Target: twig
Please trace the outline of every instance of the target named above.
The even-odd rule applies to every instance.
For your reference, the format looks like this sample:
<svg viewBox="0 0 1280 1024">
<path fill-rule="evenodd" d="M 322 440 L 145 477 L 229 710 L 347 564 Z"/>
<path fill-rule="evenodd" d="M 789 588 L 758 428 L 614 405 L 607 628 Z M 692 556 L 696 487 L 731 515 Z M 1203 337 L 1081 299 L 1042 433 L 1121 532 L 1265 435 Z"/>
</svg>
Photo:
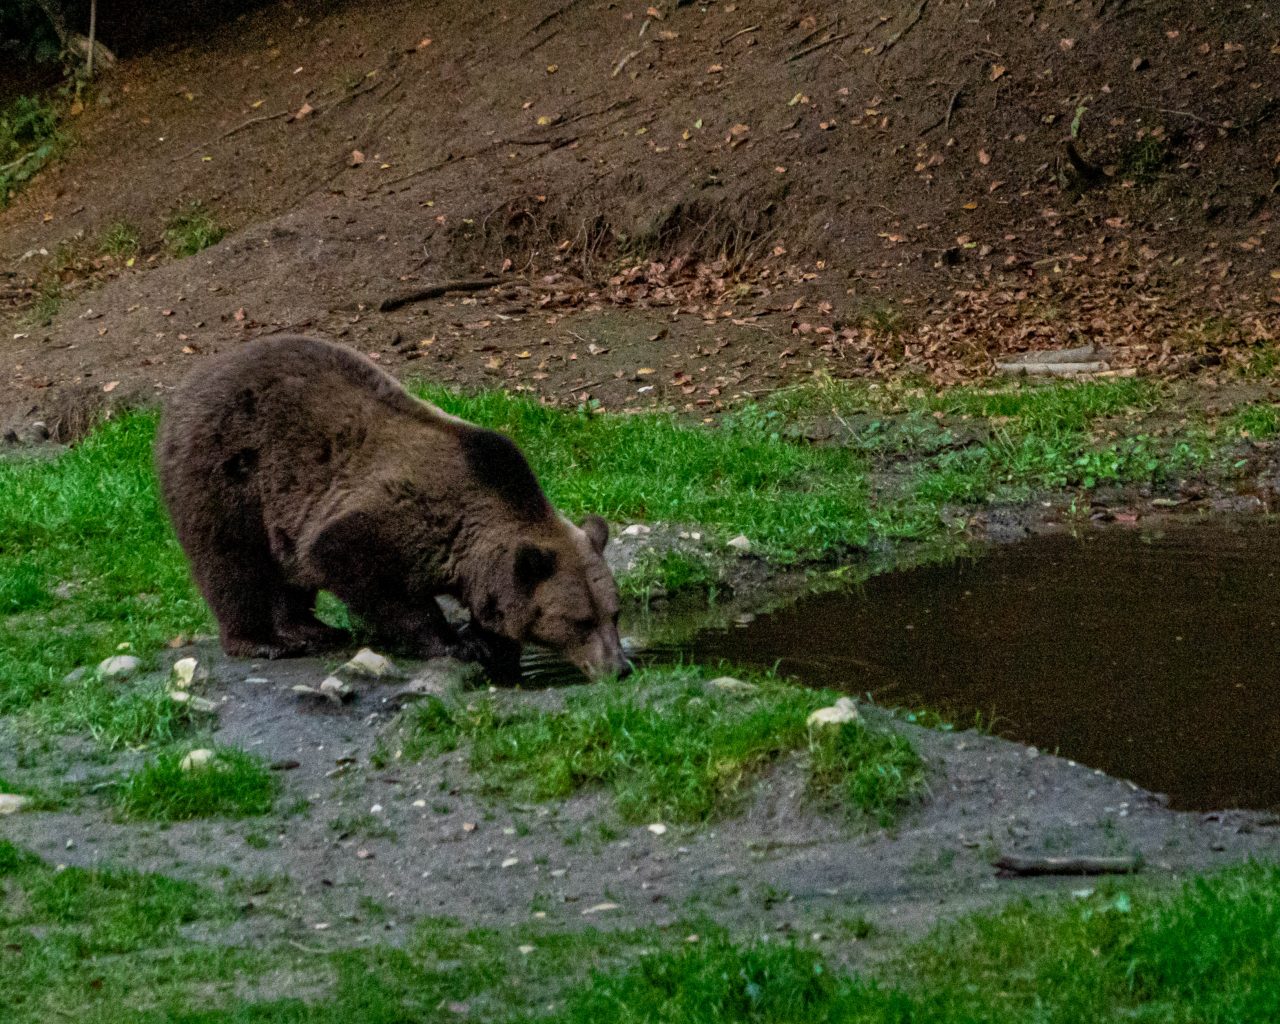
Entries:
<svg viewBox="0 0 1280 1024">
<path fill-rule="evenodd" d="M 521 145 L 536 146 L 547 145 L 555 149 L 568 145 L 578 140 L 579 136 L 564 136 L 560 137 L 536 138 L 508 138 L 500 140 L 501 145 Z"/>
<path fill-rule="evenodd" d="M 256 116 L 237 125 L 211 141 L 202 143 L 185 153 L 173 158 L 174 162 L 184 159 L 204 149 L 210 148 L 214 144 L 222 141 L 255 124 L 288 116 L 292 113 L 289 109 L 275 113 Z"/>
<path fill-rule="evenodd" d="M 720 44 L 723 47 L 733 40 L 743 35 L 757 31 L 762 27 L 760 23 L 741 29 L 722 40 Z"/>
<path fill-rule="evenodd" d="M 566 119 L 563 123 L 568 124 L 576 122 L 583 119 L 611 112 L 614 110 L 629 106 L 637 102 L 637 98 L 633 96 L 615 101 L 600 109 L 580 113 Z"/>
<path fill-rule="evenodd" d="M 620 74 L 630 60 L 638 55 L 644 50 L 643 45 L 641 48 L 631 51 L 620 59 L 611 71 L 610 77 L 615 78 Z"/>
<path fill-rule="evenodd" d="M 526 36 L 535 34 L 543 28 L 568 12 L 571 8 L 577 4 L 581 0 L 568 0 L 563 5 L 544 17 L 526 32 Z"/>
<path fill-rule="evenodd" d="M 949 130 L 953 114 L 957 108 L 958 101 L 963 91 L 963 86 L 956 89 L 952 96 L 948 106 L 944 124 L 944 129 Z"/>
<path fill-rule="evenodd" d="M 388 312 L 410 304 L 439 297 L 451 292 L 472 292 L 485 290 L 500 283 L 500 279 L 493 277 L 478 279 L 460 279 L 441 283 L 383 298 L 377 305 L 378 312 Z"/>
<path fill-rule="evenodd" d="M 828 38 L 812 45 L 791 55 L 787 58 L 787 62 L 795 61 L 801 58 L 835 43 L 849 38 L 853 36 L 854 32 L 846 32 Z"/>
<path fill-rule="evenodd" d="M 880 57 L 899 42 L 921 19 L 929 0 L 921 0 L 910 21 L 901 29 L 889 37 L 875 49 L 875 54 Z"/>
<path fill-rule="evenodd" d="M 993 863 L 996 868 L 1019 876 L 1125 874 L 1134 873 L 1140 869 L 1140 859 L 1135 856 L 1103 857 L 1026 857 L 1014 855 L 1003 855 Z"/>
</svg>

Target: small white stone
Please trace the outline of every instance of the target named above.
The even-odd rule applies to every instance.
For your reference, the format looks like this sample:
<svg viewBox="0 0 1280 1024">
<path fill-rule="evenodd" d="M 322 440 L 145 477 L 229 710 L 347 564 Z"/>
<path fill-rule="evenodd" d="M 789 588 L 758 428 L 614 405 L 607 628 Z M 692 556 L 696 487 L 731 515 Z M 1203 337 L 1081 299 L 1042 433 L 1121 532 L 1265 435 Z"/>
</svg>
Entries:
<svg viewBox="0 0 1280 1024">
<path fill-rule="evenodd" d="M 371 814 L 378 814 L 382 812 L 384 808 L 380 803 L 376 803 L 371 806 L 370 811 Z"/>
<path fill-rule="evenodd" d="M 378 679 L 399 675 L 396 667 L 389 659 L 367 648 L 361 648 L 340 670 L 352 675 Z"/>
<path fill-rule="evenodd" d="M 739 534 L 726 542 L 726 546 L 736 550 L 741 554 L 746 554 L 750 553 L 752 546 L 750 540 L 743 534 Z"/>
<path fill-rule="evenodd" d="M 807 723 L 808 727 L 813 728 L 817 726 L 838 726 L 857 721 L 859 716 L 855 703 L 851 698 L 841 697 L 833 706 L 817 709 L 808 716 Z"/>
<path fill-rule="evenodd" d="M 519 864 L 519 858 L 515 857 L 508 857 L 502 862 L 501 867 L 505 869 L 515 866 Z"/>
<path fill-rule="evenodd" d="M 423 799 L 418 799 L 413 801 L 412 806 L 415 808 L 426 808 L 426 801 Z"/>
<path fill-rule="evenodd" d="M 663 836 L 668 830 L 666 825 L 661 823 L 653 823 L 647 826 L 648 831 L 657 836 Z"/>
<path fill-rule="evenodd" d="M 6 815 L 16 813 L 30 802 L 30 797 L 14 794 L 0 794 L 0 815 Z"/>
<path fill-rule="evenodd" d="M 171 690 L 168 695 L 173 702 L 181 704 L 185 704 L 189 702 L 191 698 L 191 694 L 183 690 Z"/>
<path fill-rule="evenodd" d="M 106 678 L 125 679 L 135 674 L 141 666 L 141 660 L 133 655 L 116 655 L 103 660 L 97 667 L 97 673 Z"/>
<path fill-rule="evenodd" d="M 582 911 L 582 916 L 586 916 L 615 910 L 619 909 L 619 905 L 612 902 L 602 902 L 586 909 Z"/>
<path fill-rule="evenodd" d="M 330 924 L 327 922 L 318 922 L 313 925 L 313 929 L 317 931 L 322 931 L 326 930 L 330 928 Z"/>
<path fill-rule="evenodd" d="M 621 536 L 645 536 L 651 534 L 651 527 L 644 524 L 631 524 L 621 531 Z"/>
<path fill-rule="evenodd" d="M 559 869 L 554 869 L 549 872 L 550 876 L 554 878 L 563 878 L 567 873 L 567 869 L 563 868 L 557 868 Z"/>
<path fill-rule="evenodd" d="M 525 944 L 518 946 L 518 951 L 523 955 L 527 956 L 533 953 L 535 949 L 535 946 Z"/>
<path fill-rule="evenodd" d="M 352 696 L 353 692 L 346 682 L 336 676 L 331 675 L 320 684 L 319 693 L 335 703 L 341 703 Z"/>
<path fill-rule="evenodd" d="M 213 750 L 206 748 L 198 748 L 191 751 L 181 760 L 180 767 L 182 771 L 191 771 L 207 767 L 212 762 L 216 755 Z"/>
<path fill-rule="evenodd" d="M 171 680 L 173 688 L 185 690 L 208 679 L 208 670 L 193 657 L 186 657 L 174 662 L 171 671 Z"/>
<path fill-rule="evenodd" d="M 259 676 L 248 676 L 243 680 L 247 684 L 265 684 L 270 681 L 268 678 Z"/>
<path fill-rule="evenodd" d="M 218 709 L 218 705 L 211 700 L 196 695 L 192 695 L 188 702 L 188 706 L 194 711 L 209 714 L 215 713 Z"/>
</svg>

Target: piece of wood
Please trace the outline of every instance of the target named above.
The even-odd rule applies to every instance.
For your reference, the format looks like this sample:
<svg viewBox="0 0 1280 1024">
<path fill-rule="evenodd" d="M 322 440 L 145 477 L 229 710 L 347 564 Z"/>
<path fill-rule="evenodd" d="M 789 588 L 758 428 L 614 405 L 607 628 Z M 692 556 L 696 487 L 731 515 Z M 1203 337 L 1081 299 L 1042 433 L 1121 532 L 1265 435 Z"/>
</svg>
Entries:
<svg viewBox="0 0 1280 1024">
<path fill-rule="evenodd" d="M 1128 874 L 1138 872 L 1141 860 L 1135 856 L 1096 857 L 1092 856 L 1060 857 L 1036 857 L 1013 855 L 1003 855 L 994 862 L 994 866 L 1001 871 L 1020 876 Z"/>
<path fill-rule="evenodd" d="M 498 278 L 489 277 L 478 279 L 464 279 L 448 281 L 382 298 L 377 307 L 380 312 L 388 312 L 410 304 L 439 297 L 451 292 L 471 292 L 485 290 L 501 283 Z"/>
</svg>

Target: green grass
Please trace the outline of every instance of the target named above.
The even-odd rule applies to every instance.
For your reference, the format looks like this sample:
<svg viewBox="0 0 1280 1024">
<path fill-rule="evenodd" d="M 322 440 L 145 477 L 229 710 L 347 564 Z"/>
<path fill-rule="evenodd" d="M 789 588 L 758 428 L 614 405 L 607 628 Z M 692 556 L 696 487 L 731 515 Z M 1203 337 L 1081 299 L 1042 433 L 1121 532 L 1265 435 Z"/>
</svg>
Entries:
<svg viewBox="0 0 1280 1024">
<path fill-rule="evenodd" d="M 47 99 L 29 96 L 19 96 L 0 110 L 0 210 L 8 205 L 17 191 L 58 153 L 64 142 L 59 130 L 60 114 L 55 105 Z"/>
<path fill-rule="evenodd" d="M 109 746 L 166 740 L 176 733 L 178 710 L 155 690 L 135 684 L 62 683 L 62 677 L 76 666 L 95 665 L 126 641 L 144 655 L 161 647 L 172 635 L 210 628 L 210 616 L 194 590 L 183 559 L 158 500 L 150 459 L 155 417 L 138 414 L 108 422 L 72 450 L 54 460 L 0 460 L 0 588 L 7 610 L 0 636 L 0 714 L 30 709 L 51 728 L 81 729 L 94 722 Z"/>
<path fill-rule="evenodd" d="M 779 942 L 736 943 L 721 933 L 698 943 L 656 951 L 622 972 L 598 972 L 588 985 L 570 994 L 563 1010 L 544 1020 L 580 1024 L 606 1019 L 623 1024 L 714 1024 L 734 1022 L 841 1024 L 1076 1024 L 1080 1022 L 1207 1022 L 1241 1024 L 1276 1020 L 1280 1005 L 1280 869 L 1255 865 L 1192 881 L 1169 897 L 1111 889 L 1081 901 L 1057 900 L 1019 904 L 999 914 L 966 917 L 905 951 L 873 981 L 836 973 L 817 951 Z"/>
<path fill-rule="evenodd" d="M 513 927 L 469 928 L 445 919 L 424 919 L 397 948 L 351 943 L 362 929 L 379 922 L 388 910 L 366 899 L 348 942 L 301 944 L 269 926 L 253 904 L 185 882 L 112 868 L 59 870 L 11 844 L 0 840 L 0 1018 L 16 1024 L 71 1018 L 94 1024 L 233 1024 L 343 1024 L 470 1019 L 506 1024 L 872 1024 L 1265 1024 L 1280 1013 L 1280 867 L 1254 863 L 1190 881 L 1169 892 L 1155 892 L 1134 879 L 1077 900 L 1065 895 L 1015 903 L 1000 912 L 965 916 L 854 974 L 827 956 L 839 948 L 759 933 L 736 934 L 706 918 L 662 928 L 591 929 L 548 922 Z M 230 890 L 268 891 L 289 906 L 289 885 L 235 883 Z M 860 917 L 853 935 L 866 936 L 867 923 Z"/>
<path fill-rule="evenodd" d="M 622 416 L 565 411 L 497 392 L 466 397 L 426 388 L 423 395 L 456 415 L 509 433 L 525 450 L 553 502 L 575 519 L 591 511 L 613 521 L 658 521 L 688 523 L 727 537 L 746 532 L 759 552 L 784 557 L 853 547 L 866 541 L 873 529 L 865 460 L 855 451 L 794 443 L 782 437 L 757 406 L 740 410 L 712 429 L 683 422 L 671 415 L 656 413 Z"/>
<path fill-rule="evenodd" d="M 215 747 L 215 757 L 202 767 L 183 770 L 181 764 L 191 747 L 164 750 L 124 778 L 116 793 L 117 807 L 122 815 L 129 818 L 163 821 L 178 821 L 204 817 L 240 817 L 266 814 L 272 811 L 280 784 L 261 759 L 231 747 Z"/>
<path fill-rule="evenodd" d="M 171 252 L 179 258 L 191 256 L 216 243 L 224 237 L 226 229 L 219 225 L 203 204 L 197 201 L 189 204 L 171 215 L 166 225 L 165 240 Z"/>
<path fill-rule="evenodd" d="M 811 737 L 805 721 L 810 712 L 833 701 L 837 695 L 790 686 L 766 676 L 757 680 L 758 690 L 746 696 L 708 691 L 700 674 L 690 669 L 648 669 L 623 688 L 591 689 L 569 695 L 563 711 L 501 710 L 488 698 L 459 708 L 431 698 L 408 710 L 402 720 L 401 750 L 407 758 L 437 755 L 467 743 L 470 764 L 488 792 L 524 799 L 544 800 L 567 797 L 591 787 L 608 789 L 621 816 L 629 821 L 699 822 L 726 814 L 740 807 L 765 769 L 792 752 L 808 749 L 812 795 L 854 813 L 866 813 L 885 823 L 923 789 L 923 765 L 907 739 L 860 724 Z"/>
<path fill-rule="evenodd" d="M 109 226 L 103 234 L 99 244 L 100 251 L 106 255 L 122 260 L 136 257 L 140 254 L 142 246 L 141 233 L 137 227 L 127 222 L 116 222 Z"/>
</svg>

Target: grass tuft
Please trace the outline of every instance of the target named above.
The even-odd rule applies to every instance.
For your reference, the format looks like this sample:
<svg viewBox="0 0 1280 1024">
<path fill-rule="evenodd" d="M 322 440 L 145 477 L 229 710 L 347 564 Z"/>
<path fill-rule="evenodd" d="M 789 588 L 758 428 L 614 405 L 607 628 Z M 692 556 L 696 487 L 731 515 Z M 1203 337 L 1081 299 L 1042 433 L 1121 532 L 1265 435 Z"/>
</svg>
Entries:
<svg viewBox="0 0 1280 1024">
<path fill-rule="evenodd" d="M 644 669 L 626 689 L 593 689 L 569 695 L 563 711 L 500 711 L 490 699 L 456 709 L 435 698 L 409 711 L 403 722 L 402 751 L 410 758 L 452 751 L 468 740 L 470 763 L 489 792 L 536 800 L 564 798 L 591 787 L 602 786 L 611 792 L 620 815 L 631 821 L 699 822 L 726 814 L 740 807 L 765 768 L 810 743 L 806 720 L 811 711 L 832 701 L 834 695 L 786 685 L 766 676 L 751 695 L 729 695 L 707 691 L 701 676 L 689 669 Z M 923 788 L 923 767 L 908 740 L 860 725 L 848 728 L 849 738 L 815 738 L 810 761 L 814 793 L 886 822 Z"/>
<path fill-rule="evenodd" d="M 189 204 L 173 214 L 166 225 L 165 239 L 172 253 L 179 258 L 191 256 L 215 244 L 225 236 L 226 229 L 219 225 L 202 203 L 197 201 Z"/>
<path fill-rule="evenodd" d="M 127 222 L 115 222 L 103 233 L 100 243 L 100 251 L 105 255 L 124 260 L 138 256 L 142 249 L 141 233 L 137 227 Z"/>
<path fill-rule="evenodd" d="M 221 747 L 216 749 L 214 758 L 204 766 L 185 770 L 181 766 L 188 749 L 173 749 L 160 753 L 124 780 L 117 793 L 118 808 L 125 817 L 165 821 L 176 821 L 215 816 L 237 817 L 267 814 L 272 810 L 279 788 L 279 782 L 261 760 L 235 748 Z"/>
</svg>

